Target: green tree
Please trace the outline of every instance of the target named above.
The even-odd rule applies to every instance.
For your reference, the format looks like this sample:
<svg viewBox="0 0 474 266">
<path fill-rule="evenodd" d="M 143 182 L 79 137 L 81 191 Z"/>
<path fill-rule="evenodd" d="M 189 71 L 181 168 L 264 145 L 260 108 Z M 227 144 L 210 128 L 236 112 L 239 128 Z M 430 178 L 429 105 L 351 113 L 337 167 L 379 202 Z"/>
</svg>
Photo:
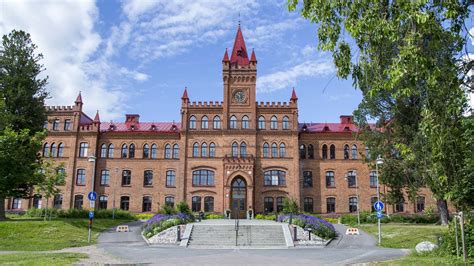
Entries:
<svg viewBox="0 0 474 266">
<path fill-rule="evenodd" d="M 291 198 L 285 198 L 283 202 L 283 213 L 286 214 L 297 214 L 299 213 L 299 209 L 298 204 L 296 200 Z"/>
<path fill-rule="evenodd" d="M 37 47 L 31 40 L 30 34 L 20 31 L 13 30 L 12 32 L 2 37 L 2 45 L 0 48 L 0 98 L 3 100 L 1 112 L 0 131 L 7 126 L 9 126 L 16 131 L 23 129 L 29 129 L 32 136 L 37 132 L 42 130 L 46 118 L 46 114 L 44 106 L 44 99 L 48 96 L 45 87 L 47 83 L 47 78 L 38 78 L 44 69 L 40 62 L 43 58 L 42 54 L 35 54 Z"/>
<path fill-rule="evenodd" d="M 49 199 L 53 196 L 61 192 L 61 190 L 57 187 L 65 184 L 65 179 L 66 177 L 64 169 L 65 169 L 64 163 L 56 163 L 53 159 L 47 158 L 42 161 L 41 166 L 39 173 L 42 176 L 41 181 L 36 187 L 37 191 L 46 199 L 46 205 L 44 219 L 46 221 L 48 215 L 47 213 L 48 209 Z M 49 214 L 49 215 L 51 219 L 51 214 Z"/>
<path fill-rule="evenodd" d="M 44 137 L 42 132 L 37 133 L 31 137 L 28 129 L 21 130 L 17 132 L 9 128 L 0 131 L 0 220 L 5 219 L 5 199 L 9 197 L 18 197 L 23 198 L 28 197 L 31 193 L 32 187 L 42 181 L 42 177 L 37 170 L 39 166 L 39 156 L 38 151 L 41 147 L 41 143 Z"/>
<path fill-rule="evenodd" d="M 457 186 L 468 178 L 464 171 L 467 142 L 473 136 L 466 136 L 462 116 L 467 107 L 463 89 L 468 71 L 472 68 L 472 62 L 462 60 L 462 51 L 466 44 L 465 23 L 472 1 L 373 1 L 369 0 L 346 1 L 305 0 L 301 6 L 302 16 L 318 24 L 318 48 L 332 53 L 338 76 L 344 78 L 352 77 L 354 85 L 362 91 L 363 99 L 355 113 L 356 122 L 363 131 L 361 137 L 371 149 L 371 159 L 380 153 L 385 160 L 380 181 L 392 187 L 386 198 L 393 203 L 401 200 L 403 190 L 408 190 L 409 197 L 412 201 L 421 187 L 428 186 L 437 200 L 442 223 L 447 225 L 448 217 L 446 200 L 455 197 Z M 298 0 L 289 0 L 290 11 L 298 8 Z M 374 119 L 380 130 L 374 130 L 368 123 Z M 352 47 L 349 38 L 355 43 Z"/>
</svg>

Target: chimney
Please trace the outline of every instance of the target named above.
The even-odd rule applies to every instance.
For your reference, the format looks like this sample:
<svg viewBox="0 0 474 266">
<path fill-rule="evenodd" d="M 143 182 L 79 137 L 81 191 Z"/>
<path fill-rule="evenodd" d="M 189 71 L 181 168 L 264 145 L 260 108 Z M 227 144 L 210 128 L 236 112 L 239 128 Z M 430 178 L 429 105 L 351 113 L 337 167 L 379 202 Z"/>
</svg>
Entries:
<svg viewBox="0 0 474 266">
<path fill-rule="evenodd" d="M 341 115 L 340 118 L 340 123 L 343 124 L 352 124 L 353 122 L 353 116 L 351 115 Z"/>
</svg>

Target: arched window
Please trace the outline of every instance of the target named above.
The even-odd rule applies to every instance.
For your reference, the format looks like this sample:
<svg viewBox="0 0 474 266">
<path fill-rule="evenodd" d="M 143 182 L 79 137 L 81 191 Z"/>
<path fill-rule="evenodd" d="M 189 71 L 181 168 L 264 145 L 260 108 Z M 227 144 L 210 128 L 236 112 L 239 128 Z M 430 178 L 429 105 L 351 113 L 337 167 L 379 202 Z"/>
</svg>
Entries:
<svg viewBox="0 0 474 266">
<path fill-rule="evenodd" d="M 57 148 L 56 144 L 54 143 L 51 144 L 50 157 L 54 157 L 56 156 Z"/>
<path fill-rule="evenodd" d="M 206 196 L 204 199 L 204 212 L 213 212 L 214 210 L 214 197 L 210 196 Z"/>
<path fill-rule="evenodd" d="M 246 157 L 247 155 L 247 151 L 246 147 L 247 147 L 245 142 L 242 142 L 240 145 L 240 156 L 242 157 Z"/>
<path fill-rule="evenodd" d="M 272 143 L 271 148 L 272 159 L 273 158 L 277 158 L 278 156 L 278 150 L 277 145 L 276 143 Z"/>
<path fill-rule="evenodd" d="M 45 143 L 43 147 L 43 157 L 48 157 L 49 155 L 49 144 L 47 143 Z"/>
<path fill-rule="evenodd" d="M 151 157 L 152 159 L 156 159 L 157 157 L 157 146 L 156 144 L 152 144 L 151 147 Z"/>
<path fill-rule="evenodd" d="M 100 153 L 100 158 L 106 158 L 107 154 L 107 148 L 106 144 L 102 144 L 101 146 Z"/>
<path fill-rule="evenodd" d="M 214 175 L 215 177 L 214 171 L 210 170 L 206 170 L 202 169 L 204 170 L 197 170 L 193 171 L 192 182 L 193 186 L 214 186 Z"/>
<path fill-rule="evenodd" d="M 284 158 L 286 155 L 286 147 L 284 143 L 281 143 L 280 146 L 280 158 Z"/>
<path fill-rule="evenodd" d="M 271 121 L 270 128 L 273 129 L 277 129 L 278 127 L 278 121 L 276 116 L 272 116 L 271 119 L 270 123 Z"/>
<path fill-rule="evenodd" d="M 192 210 L 193 212 L 197 212 L 201 211 L 201 197 L 199 196 L 193 196 L 192 199 Z"/>
<path fill-rule="evenodd" d="M 128 149 L 127 144 L 123 144 L 121 150 L 121 158 L 127 158 L 128 153 Z"/>
<path fill-rule="evenodd" d="M 327 213 L 334 213 L 336 209 L 335 206 L 336 208 L 336 199 L 333 197 L 329 197 L 326 199 L 327 203 Z"/>
<path fill-rule="evenodd" d="M 145 170 L 144 173 L 144 186 L 152 186 L 153 184 L 153 171 L 151 170 Z"/>
<path fill-rule="evenodd" d="M 265 129 L 265 118 L 262 116 L 261 115 L 258 119 L 258 129 Z"/>
<path fill-rule="evenodd" d="M 300 159 L 306 159 L 306 148 L 304 144 L 301 144 L 299 149 L 300 155 Z"/>
<path fill-rule="evenodd" d="M 128 196 L 121 196 L 120 201 L 120 209 L 125 210 L 129 210 L 130 201 L 130 197 Z"/>
<path fill-rule="evenodd" d="M 166 187 L 175 187 L 175 171 L 173 170 L 170 170 L 166 171 Z"/>
<path fill-rule="evenodd" d="M 309 144 L 308 147 L 308 159 L 314 159 L 314 148 L 312 144 Z"/>
<path fill-rule="evenodd" d="M 201 129 L 208 129 L 208 118 L 207 116 L 203 116 L 201 119 Z"/>
<path fill-rule="evenodd" d="M 135 156 L 135 146 L 134 144 L 130 144 L 129 149 L 129 158 L 134 158 Z"/>
<path fill-rule="evenodd" d="M 165 197 L 165 205 L 167 206 L 174 207 L 174 203 L 175 199 L 173 196 L 169 196 Z"/>
<path fill-rule="evenodd" d="M 175 159 L 179 159 L 179 146 L 178 144 L 174 144 L 173 147 L 173 153 L 172 157 Z"/>
<path fill-rule="evenodd" d="M 216 129 L 220 129 L 221 127 L 221 121 L 220 117 L 216 115 L 213 120 L 213 128 Z"/>
<path fill-rule="evenodd" d="M 193 157 L 199 157 L 199 145 L 197 142 L 193 144 Z"/>
<path fill-rule="evenodd" d="M 143 147 L 143 158 L 149 158 L 149 145 L 147 144 L 146 143 Z"/>
<path fill-rule="evenodd" d="M 74 209 L 82 209 L 83 205 L 83 197 L 84 199 L 83 195 L 75 195 L 74 198 Z"/>
<path fill-rule="evenodd" d="M 248 116 L 244 115 L 242 118 L 241 125 L 242 123 L 242 129 L 248 129 L 249 127 L 249 120 Z"/>
<path fill-rule="evenodd" d="M 101 186 L 105 186 L 109 185 L 110 175 L 110 173 L 108 169 L 103 169 L 105 170 L 101 170 L 100 184 Z"/>
<path fill-rule="evenodd" d="M 207 157 L 207 145 L 206 143 L 202 143 L 201 146 L 201 157 Z"/>
<path fill-rule="evenodd" d="M 286 172 L 279 170 L 270 170 L 264 172 L 264 185 L 267 186 L 282 186 L 286 185 Z"/>
<path fill-rule="evenodd" d="M 334 172 L 332 171 L 327 171 L 326 174 L 326 187 L 335 187 L 335 181 Z"/>
<path fill-rule="evenodd" d="M 330 147 L 330 159 L 334 159 L 336 158 L 335 149 L 335 145 L 332 144 Z"/>
<path fill-rule="evenodd" d="M 425 208 L 425 197 L 423 196 L 417 196 L 416 201 L 416 210 L 414 211 L 419 212 L 423 212 Z"/>
<path fill-rule="evenodd" d="M 344 145 L 344 159 L 347 160 L 349 159 L 349 145 L 345 144 L 347 145 Z"/>
<path fill-rule="evenodd" d="M 313 184 L 312 171 L 303 171 L 303 186 L 304 188 L 313 187 Z"/>
<path fill-rule="evenodd" d="M 164 154 L 164 158 L 167 159 L 171 159 L 171 146 L 170 144 L 166 144 L 165 147 Z"/>
<path fill-rule="evenodd" d="M 273 197 L 264 197 L 264 212 L 267 213 L 272 213 L 274 210 L 274 201 Z"/>
<path fill-rule="evenodd" d="M 237 142 L 233 142 L 232 145 L 232 157 L 238 157 L 238 146 Z"/>
<path fill-rule="evenodd" d="M 85 185 L 86 181 L 86 170 L 84 169 L 77 169 L 76 176 L 76 185 Z"/>
<path fill-rule="evenodd" d="M 101 209 L 107 209 L 107 207 L 108 197 L 104 195 L 100 195 L 102 196 L 99 196 L 99 201 L 98 208 Z"/>
<path fill-rule="evenodd" d="M 356 212 L 357 210 L 358 205 L 358 201 L 357 197 L 349 197 L 349 212 Z"/>
<path fill-rule="evenodd" d="M 192 129 L 196 129 L 196 118 L 194 115 L 190 117 L 189 122 L 189 128 Z"/>
<path fill-rule="evenodd" d="M 326 144 L 325 143 L 322 147 L 322 159 L 324 160 L 328 159 L 328 149 Z"/>
<path fill-rule="evenodd" d="M 53 203 L 53 207 L 56 209 L 60 209 L 62 207 L 63 195 L 59 194 L 57 194 L 54 196 Z"/>
<path fill-rule="evenodd" d="M 79 157 L 85 158 L 86 156 L 87 158 L 88 152 L 88 143 L 86 142 L 81 142 L 79 148 Z"/>
<path fill-rule="evenodd" d="M 355 188 L 357 185 L 357 180 L 356 171 L 351 170 L 350 172 L 349 170 L 346 176 L 349 188 Z"/>
<path fill-rule="evenodd" d="M 216 151 L 215 146 L 215 144 L 214 143 L 210 143 L 209 146 L 209 157 L 214 158 L 215 156 Z"/>
<path fill-rule="evenodd" d="M 352 146 L 352 159 L 357 159 L 357 147 L 354 143 Z"/>
<path fill-rule="evenodd" d="M 277 197 L 276 200 L 276 212 L 280 213 L 281 211 L 282 213 L 283 209 L 284 201 L 285 197 Z"/>
<path fill-rule="evenodd" d="M 58 148 L 57 157 L 61 157 L 63 156 L 64 148 L 64 144 L 62 143 L 61 142 L 58 146 Z"/>
<path fill-rule="evenodd" d="M 288 116 L 284 116 L 282 122 L 282 128 L 285 130 L 289 129 L 289 120 Z"/>
<path fill-rule="evenodd" d="M 237 127 L 237 120 L 236 115 L 235 117 L 234 115 L 230 117 L 230 128 L 232 129 L 236 129 Z"/>
<path fill-rule="evenodd" d="M 269 158 L 269 151 L 270 153 L 269 148 L 270 148 L 269 144 L 265 142 L 263 145 L 263 157 L 265 158 Z"/>
<path fill-rule="evenodd" d="M 109 144 L 108 149 L 108 158 L 113 158 L 114 156 L 113 157 L 114 151 L 114 146 L 113 144 Z"/>
</svg>

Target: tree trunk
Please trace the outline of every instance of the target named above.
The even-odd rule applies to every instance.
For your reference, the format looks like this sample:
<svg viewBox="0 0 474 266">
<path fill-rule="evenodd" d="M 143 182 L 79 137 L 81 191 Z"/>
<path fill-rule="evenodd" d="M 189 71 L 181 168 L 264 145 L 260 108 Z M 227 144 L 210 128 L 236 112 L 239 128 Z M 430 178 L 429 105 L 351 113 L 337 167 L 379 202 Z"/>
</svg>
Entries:
<svg viewBox="0 0 474 266">
<path fill-rule="evenodd" d="M 44 221 L 48 220 L 47 219 L 48 210 L 49 198 L 46 198 L 46 203 L 45 210 Z"/>
<path fill-rule="evenodd" d="M 447 203 L 447 201 L 442 199 L 438 199 L 437 202 L 438 212 L 440 216 L 440 221 L 441 225 L 448 225 L 449 221 L 449 213 Z"/>
<path fill-rule="evenodd" d="M 7 199 L 3 198 L 0 198 L 0 221 L 2 220 L 6 220 L 5 211 L 5 200 Z"/>
</svg>

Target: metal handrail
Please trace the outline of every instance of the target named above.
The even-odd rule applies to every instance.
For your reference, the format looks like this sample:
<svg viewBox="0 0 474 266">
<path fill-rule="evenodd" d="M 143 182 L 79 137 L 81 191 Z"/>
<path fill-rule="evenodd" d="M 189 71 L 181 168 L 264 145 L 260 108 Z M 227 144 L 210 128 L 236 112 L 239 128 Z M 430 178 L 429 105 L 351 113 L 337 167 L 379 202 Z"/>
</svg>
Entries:
<svg viewBox="0 0 474 266">
<path fill-rule="evenodd" d="M 238 239 L 239 223 L 239 219 L 237 219 L 239 218 L 235 219 L 235 229 L 236 235 L 235 242 L 236 240 L 235 245 L 236 246 L 238 246 Z"/>
</svg>

